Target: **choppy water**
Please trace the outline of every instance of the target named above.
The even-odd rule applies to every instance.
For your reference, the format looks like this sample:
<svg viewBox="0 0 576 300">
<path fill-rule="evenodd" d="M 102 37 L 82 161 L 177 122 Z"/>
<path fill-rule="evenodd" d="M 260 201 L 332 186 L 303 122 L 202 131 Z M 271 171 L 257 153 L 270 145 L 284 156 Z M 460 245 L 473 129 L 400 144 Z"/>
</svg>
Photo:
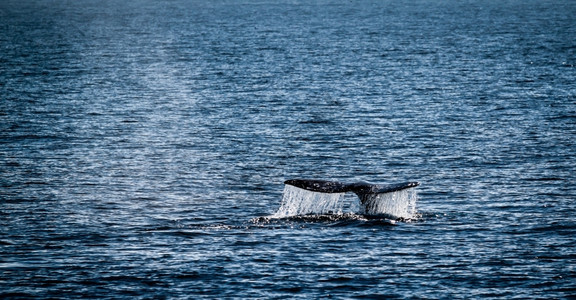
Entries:
<svg viewBox="0 0 576 300">
<path fill-rule="evenodd" d="M 0 298 L 226 298 L 568 298 L 576 296 L 576 174 L 576 1 L 455 1 L 193 1 L 64 1 L 2 0 L 0 12 Z M 284 180 L 296 177 L 389 183 L 418 180 L 417 220 L 398 222 L 355 214 L 270 218 L 280 208 Z"/>
</svg>

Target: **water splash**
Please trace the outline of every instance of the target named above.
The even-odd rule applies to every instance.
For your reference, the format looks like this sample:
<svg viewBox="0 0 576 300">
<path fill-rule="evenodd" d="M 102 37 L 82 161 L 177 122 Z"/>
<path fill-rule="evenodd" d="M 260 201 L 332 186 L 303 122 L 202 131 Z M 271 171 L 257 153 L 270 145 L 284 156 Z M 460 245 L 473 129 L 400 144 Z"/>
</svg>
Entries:
<svg viewBox="0 0 576 300">
<path fill-rule="evenodd" d="M 319 193 L 306 190 L 289 185 L 285 185 L 281 206 L 273 217 L 284 217 L 304 215 L 315 214 L 341 214 L 343 210 L 343 200 L 345 193 Z"/>
<path fill-rule="evenodd" d="M 370 215 L 387 215 L 396 218 L 410 219 L 414 217 L 416 210 L 417 192 L 413 189 L 405 189 L 397 192 L 378 194 L 366 194 L 362 196 L 362 204 L 360 213 Z"/>
<path fill-rule="evenodd" d="M 415 216 L 416 210 L 417 192 L 413 189 L 407 189 L 395 192 L 378 194 L 365 194 L 361 196 L 361 200 L 356 197 L 353 198 L 355 203 L 348 203 L 344 193 L 323 193 L 310 191 L 289 185 L 285 185 L 282 201 L 280 207 L 273 217 L 282 218 L 286 217 L 312 215 L 343 214 L 345 209 L 354 209 L 353 213 L 357 213 L 367 215 L 382 215 L 396 219 L 410 219 Z"/>
</svg>

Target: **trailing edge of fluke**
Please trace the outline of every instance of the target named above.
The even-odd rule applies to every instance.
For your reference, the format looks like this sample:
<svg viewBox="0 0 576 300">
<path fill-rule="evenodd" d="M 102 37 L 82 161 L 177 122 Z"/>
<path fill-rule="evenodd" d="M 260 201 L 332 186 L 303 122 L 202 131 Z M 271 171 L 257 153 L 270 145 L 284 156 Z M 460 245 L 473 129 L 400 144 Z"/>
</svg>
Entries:
<svg viewBox="0 0 576 300">
<path fill-rule="evenodd" d="M 371 194 L 377 194 L 394 192 L 418 186 L 420 182 L 406 182 L 394 184 L 373 184 L 365 182 L 346 183 L 335 181 L 318 180 L 298 179 L 289 179 L 284 182 L 285 184 L 311 191 L 325 193 L 338 193 L 353 192 L 362 198 L 364 195 Z"/>
</svg>

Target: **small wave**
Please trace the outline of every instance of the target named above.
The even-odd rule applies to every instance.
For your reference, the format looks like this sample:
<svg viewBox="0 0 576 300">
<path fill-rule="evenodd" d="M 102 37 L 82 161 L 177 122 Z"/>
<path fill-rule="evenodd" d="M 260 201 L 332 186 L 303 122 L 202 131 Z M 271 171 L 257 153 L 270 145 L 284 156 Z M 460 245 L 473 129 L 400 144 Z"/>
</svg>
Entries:
<svg viewBox="0 0 576 300">
<path fill-rule="evenodd" d="M 305 225 L 306 224 L 314 224 L 330 226 L 332 227 L 345 226 L 395 225 L 399 222 L 410 222 L 406 219 L 395 219 L 383 215 L 379 216 L 350 213 L 346 213 L 342 214 L 314 214 L 293 216 L 281 217 L 274 215 L 262 217 L 254 218 L 249 221 L 253 224 L 262 226 L 271 225 L 286 225 L 291 226 L 295 224 Z"/>
<path fill-rule="evenodd" d="M 565 181 L 565 179 L 564 178 L 556 177 L 541 177 L 537 178 L 527 178 L 524 180 L 529 181 Z"/>
</svg>

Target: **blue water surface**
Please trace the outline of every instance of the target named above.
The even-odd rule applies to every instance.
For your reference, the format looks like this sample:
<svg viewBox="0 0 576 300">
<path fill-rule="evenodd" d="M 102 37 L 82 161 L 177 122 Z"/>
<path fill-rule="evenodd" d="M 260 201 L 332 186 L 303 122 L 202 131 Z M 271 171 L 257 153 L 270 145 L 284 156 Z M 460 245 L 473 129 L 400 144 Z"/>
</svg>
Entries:
<svg viewBox="0 0 576 300">
<path fill-rule="evenodd" d="M 238 1 L 154 0 L 117 1 L 5 0 L 0 2 L 0 298 L 155 298 L 339 298 L 530 298 L 555 299 L 576 297 L 576 43 L 576 2 L 557 0 L 407 1 L 399 0 Z M 417 216 L 405 223 L 356 215 L 344 215 L 272 219 L 282 200 L 283 181 L 292 177 L 389 183 L 419 180 Z"/>
</svg>

